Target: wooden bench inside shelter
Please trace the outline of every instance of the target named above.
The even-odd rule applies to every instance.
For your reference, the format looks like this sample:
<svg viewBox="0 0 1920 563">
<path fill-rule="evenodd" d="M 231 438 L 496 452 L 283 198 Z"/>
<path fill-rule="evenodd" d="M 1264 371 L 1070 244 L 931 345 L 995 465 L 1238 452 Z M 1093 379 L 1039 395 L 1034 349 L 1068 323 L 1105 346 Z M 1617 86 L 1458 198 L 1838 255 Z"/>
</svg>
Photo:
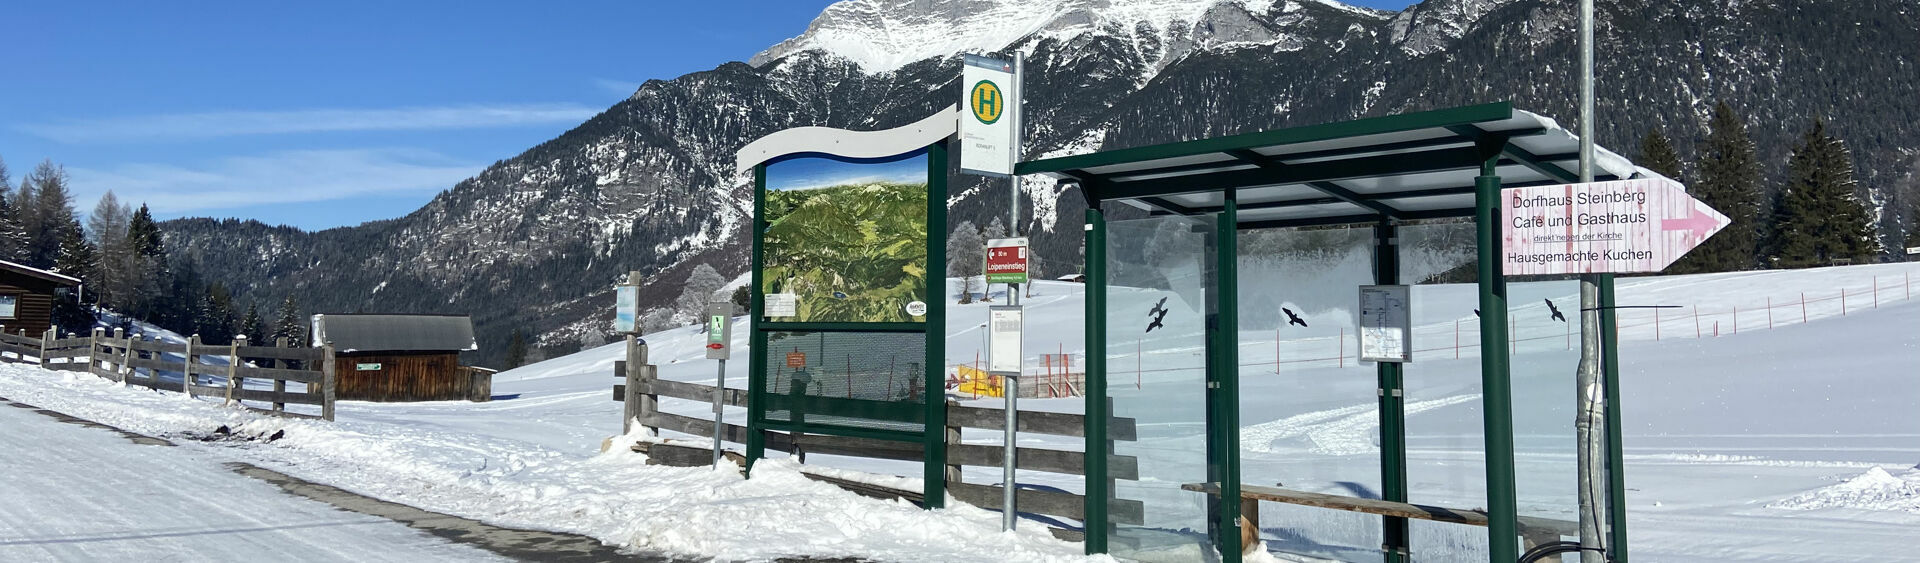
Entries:
<svg viewBox="0 0 1920 563">
<path fill-rule="evenodd" d="M 1485 511 L 1450 508 L 1375 499 L 1367 499 L 1260 486 L 1242 485 L 1240 490 L 1241 514 L 1257 530 L 1259 526 L 1258 501 L 1265 501 L 1413 519 L 1453 523 L 1484 527 L 1489 526 L 1489 516 Z M 1521 516 L 1517 520 L 1517 527 L 1528 549 L 1536 546 L 1558 541 L 1565 536 L 1578 536 L 1578 523 L 1555 519 Z M 1192 483 L 1183 485 L 1182 489 L 1216 496 L 1220 494 L 1218 483 Z"/>
</svg>

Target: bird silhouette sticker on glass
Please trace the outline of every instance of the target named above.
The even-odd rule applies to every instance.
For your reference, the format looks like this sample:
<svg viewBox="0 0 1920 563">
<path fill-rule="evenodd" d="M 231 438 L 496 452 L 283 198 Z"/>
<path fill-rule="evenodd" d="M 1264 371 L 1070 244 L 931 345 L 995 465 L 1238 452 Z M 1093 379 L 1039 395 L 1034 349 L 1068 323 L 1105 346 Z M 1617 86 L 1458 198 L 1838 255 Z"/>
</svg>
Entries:
<svg viewBox="0 0 1920 563">
<path fill-rule="evenodd" d="M 1169 312 L 1164 306 L 1168 298 L 1163 296 L 1150 310 L 1147 315 L 1153 318 L 1146 328 L 1145 332 L 1150 333 L 1155 329 L 1164 327 L 1163 323 L 1164 319 Z"/>
</svg>

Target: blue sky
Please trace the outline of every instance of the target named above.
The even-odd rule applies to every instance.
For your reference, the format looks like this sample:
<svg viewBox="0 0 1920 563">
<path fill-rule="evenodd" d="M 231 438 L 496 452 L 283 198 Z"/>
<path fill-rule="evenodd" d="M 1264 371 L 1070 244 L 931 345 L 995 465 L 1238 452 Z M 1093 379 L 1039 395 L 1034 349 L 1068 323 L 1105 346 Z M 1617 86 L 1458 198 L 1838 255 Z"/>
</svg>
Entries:
<svg viewBox="0 0 1920 563">
<path fill-rule="evenodd" d="M 777 162 L 767 167 L 767 188 L 773 190 L 804 190 L 859 183 L 881 182 L 904 183 L 925 183 L 928 178 L 928 163 L 925 153 L 919 153 L 911 157 L 887 162 L 865 163 L 851 163 L 823 157 L 805 157 Z"/>
<path fill-rule="evenodd" d="M 831 0 L 729 0 L 714 2 L 635 0 L 525 3 L 473 2 L 10 2 L 0 10 L 7 23 L 0 64 L 0 152 L 15 182 L 44 158 L 65 166 L 73 177 L 77 207 L 88 212 L 101 192 L 111 189 L 125 201 L 150 203 L 160 219 L 187 216 L 241 217 L 313 229 L 402 216 L 486 166 L 554 137 L 624 98 L 647 79 L 668 79 L 739 60 L 800 32 Z M 1396 10 L 1407 1 L 1360 2 Z"/>
</svg>

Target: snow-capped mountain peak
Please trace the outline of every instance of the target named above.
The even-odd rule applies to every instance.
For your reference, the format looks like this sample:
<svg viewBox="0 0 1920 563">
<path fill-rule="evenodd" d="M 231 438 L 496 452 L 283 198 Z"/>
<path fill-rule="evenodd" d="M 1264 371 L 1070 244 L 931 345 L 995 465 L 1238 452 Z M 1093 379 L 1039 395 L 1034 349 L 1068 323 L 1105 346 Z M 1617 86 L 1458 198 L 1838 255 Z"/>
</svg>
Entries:
<svg viewBox="0 0 1920 563">
<path fill-rule="evenodd" d="M 754 56 L 748 63 L 757 67 L 801 51 L 819 50 L 850 61 L 869 73 L 887 73 L 916 61 L 953 56 L 960 53 L 998 51 L 1036 33 L 1056 37 L 1115 30 L 1130 34 L 1153 34 L 1161 45 L 1202 27 L 1210 36 L 1218 25 L 1243 30 L 1250 16 L 1290 11 L 1302 2 L 1323 5 L 1383 20 L 1393 14 L 1351 6 L 1332 0 L 845 0 L 829 6 L 800 36 L 784 41 Z M 1275 34 L 1264 28 L 1252 38 L 1271 40 Z"/>
</svg>

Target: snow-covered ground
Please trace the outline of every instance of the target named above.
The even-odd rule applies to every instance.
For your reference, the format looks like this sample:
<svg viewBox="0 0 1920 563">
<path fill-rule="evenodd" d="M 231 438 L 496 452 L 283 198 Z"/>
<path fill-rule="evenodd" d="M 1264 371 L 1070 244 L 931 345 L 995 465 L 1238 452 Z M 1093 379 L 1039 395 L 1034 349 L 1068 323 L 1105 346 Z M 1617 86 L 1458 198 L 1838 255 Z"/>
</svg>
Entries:
<svg viewBox="0 0 1920 563">
<path fill-rule="evenodd" d="M 1632 553 L 1644 561 L 1920 560 L 1908 545 L 1919 529 L 1920 387 L 1911 382 L 1920 358 L 1920 300 L 1909 300 L 1920 263 L 1775 272 L 1621 278 L 1621 305 L 1662 305 L 1657 333 L 1653 309 L 1622 310 L 1624 421 Z M 252 434 L 288 429 L 287 438 L 270 444 L 186 445 L 374 496 L 502 525 L 569 531 L 645 549 L 753 560 L 790 555 L 858 555 L 886 561 L 1078 560 L 1078 546 L 1052 540 L 1032 525 L 1010 538 L 998 534 L 995 513 L 959 507 L 929 514 L 903 504 L 866 500 L 802 478 L 783 460 L 743 481 L 733 473 L 645 466 L 636 454 L 599 454 L 600 441 L 617 432 L 620 406 L 609 395 L 620 343 L 496 374 L 494 403 L 341 404 L 338 424 L 282 420 L 223 410 L 216 405 L 21 367 L 0 367 L 0 395 L 139 431 L 168 435 L 228 424 Z M 1350 302 L 1367 269 L 1350 255 L 1318 266 L 1312 276 L 1277 267 L 1241 287 L 1242 476 L 1249 482 L 1364 497 L 1379 490 L 1373 366 L 1355 362 Z M 1472 286 L 1433 284 L 1415 288 L 1416 360 L 1406 369 L 1411 477 L 1414 501 L 1473 508 L 1483 503 L 1476 319 Z M 1512 284 L 1516 420 L 1523 512 L 1572 519 L 1572 365 L 1577 359 L 1577 285 L 1566 280 Z M 1130 406 L 1124 396 L 1152 396 L 1156 386 L 1185 393 L 1195 351 L 1174 336 L 1134 339 L 1131 316 L 1160 294 L 1116 294 L 1109 364 L 1119 415 L 1172 420 L 1181 413 Z M 1270 548 L 1296 556 L 1377 561 L 1378 517 L 1266 504 L 1261 525 Z M 1040 353 L 1081 353 L 1083 287 L 1043 282 L 1026 301 L 1030 365 Z M 716 376 L 699 333 L 685 327 L 647 336 L 663 378 L 707 383 Z M 1413 552 L 1422 562 L 1484 559 L 1484 529 L 1416 522 Z M 983 346 L 985 304 L 949 305 L 948 364 L 971 363 Z M 1162 425 L 1141 431 L 1142 472 L 1175 475 L 1185 470 L 1176 456 L 1149 454 L 1157 446 L 1185 448 L 1192 426 Z M 916 464 L 811 456 L 815 466 L 917 476 Z M 1070 476 L 1025 472 L 1020 480 L 1079 492 L 1084 485 Z M 1022 400 L 1021 407 L 1076 413 L 1078 399 Z M 1073 439 L 1023 435 L 1022 445 L 1078 450 Z M 1122 490 L 1129 499 L 1181 494 L 1144 482 Z M 663 410 L 705 417 L 705 404 L 663 398 Z M 746 361 L 733 361 L 725 377 L 730 388 L 746 386 Z M 1271 322 L 1282 305 L 1300 314 L 1311 328 Z M 997 469 L 967 468 L 967 482 L 997 483 Z M 739 318 L 734 346 L 744 358 L 748 330 Z M 967 442 L 997 443 L 998 432 L 966 433 Z M 1574 323 L 1551 319 L 1549 300 Z M 728 419 L 740 424 L 745 412 L 729 408 Z"/>
<path fill-rule="evenodd" d="M 0 560 L 19 562 L 57 560 L 80 561 L 336 561 L 341 562 L 506 561 L 479 549 L 456 544 L 384 519 L 341 511 L 323 503 L 287 496 L 276 486 L 236 474 L 221 466 L 221 457 L 193 448 L 137 445 L 106 431 L 64 423 L 26 409 L 0 407 L 0 500 Z"/>
</svg>

